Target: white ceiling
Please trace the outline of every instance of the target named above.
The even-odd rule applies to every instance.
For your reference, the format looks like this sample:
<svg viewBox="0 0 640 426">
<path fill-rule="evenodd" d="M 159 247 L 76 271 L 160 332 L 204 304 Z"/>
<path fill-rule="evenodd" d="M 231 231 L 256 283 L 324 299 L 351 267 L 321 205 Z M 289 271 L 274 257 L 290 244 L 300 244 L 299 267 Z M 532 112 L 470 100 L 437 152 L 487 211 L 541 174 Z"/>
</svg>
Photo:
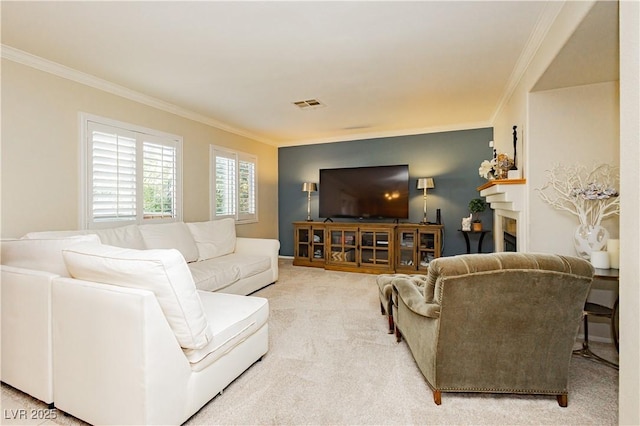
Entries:
<svg viewBox="0 0 640 426">
<path fill-rule="evenodd" d="M 390 1 L 382 2 L 294 1 L 230 2 L 208 1 L 184 2 L 51 2 L 2 1 L 2 42 L 5 49 L 26 52 L 142 94 L 225 129 L 279 146 L 338 141 L 490 126 L 563 3 L 538 1 Z M 317 98 L 325 106 L 300 110 L 292 102 Z"/>
</svg>

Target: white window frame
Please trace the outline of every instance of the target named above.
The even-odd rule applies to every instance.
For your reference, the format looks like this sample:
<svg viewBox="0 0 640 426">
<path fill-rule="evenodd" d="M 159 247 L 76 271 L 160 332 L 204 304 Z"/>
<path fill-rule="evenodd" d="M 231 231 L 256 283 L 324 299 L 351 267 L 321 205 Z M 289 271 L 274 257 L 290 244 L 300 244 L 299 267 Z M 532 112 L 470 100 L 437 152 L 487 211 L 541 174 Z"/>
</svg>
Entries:
<svg viewBox="0 0 640 426">
<path fill-rule="evenodd" d="M 79 113 L 80 126 L 80 180 L 79 225 L 80 229 L 97 229 L 134 224 L 162 223 L 182 221 L 183 215 L 182 161 L 183 139 L 179 136 L 140 126 L 86 113 Z M 93 216 L 92 145 L 90 128 L 95 126 L 105 127 L 132 138 L 136 139 L 136 169 L 140 171 L 136 176 L 136 214 L 134 219 L 102 220 L 95 221 Z M 144 159 L 143 150 L 144 142 L 174 147 L 176 152 L 175 161 L 175 181 L 174 198 L 175 212 L 172 217 L 156 218 L 145 218 L 143 189 L 144 185 L 143 161 Z"/>
<path fill-rule="evenodd" d="M 210 145 L 210 175 L 209 179 L 210 183 L 210 219 L 215 220 L 225 218 L 234 218 L 237 224 L 258 223 L 258 156 L 215 145 Z M 217 214 L 216 179 L 216 161 L 217 157 L 223 157 L 232 160 L 235 164 L 235 175 L 234 179 L 235 188 L 230 188 L 233 198 L 232 212 L 228 214 Z M 249 196 L 253 198 L 252 202 L 254 207 L 253 212 L 243 213 L 239 211 L 240 197 L 240 191 L 238 183 L 240 180 L 240 162 L 245 162 L 253 164 L 253 185 L 249 189 Z"/>
</svg>

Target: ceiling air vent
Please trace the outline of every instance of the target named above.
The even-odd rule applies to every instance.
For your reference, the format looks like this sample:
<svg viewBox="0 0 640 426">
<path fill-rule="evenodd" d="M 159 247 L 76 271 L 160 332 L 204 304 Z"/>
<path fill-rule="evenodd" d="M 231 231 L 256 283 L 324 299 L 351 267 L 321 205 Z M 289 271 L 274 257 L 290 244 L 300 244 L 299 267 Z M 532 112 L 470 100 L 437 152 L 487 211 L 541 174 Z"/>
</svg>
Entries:
<svg viewBox="0 0 640 426">
<path fill-rule="evenodd" d="M 314 99 L 307 99 L 309 100 L 297 101 L 292 103 L 301 109 L 313 109 L 318 108 L 326 106 L 319 101 L 320 100 Z"/>
</svg>

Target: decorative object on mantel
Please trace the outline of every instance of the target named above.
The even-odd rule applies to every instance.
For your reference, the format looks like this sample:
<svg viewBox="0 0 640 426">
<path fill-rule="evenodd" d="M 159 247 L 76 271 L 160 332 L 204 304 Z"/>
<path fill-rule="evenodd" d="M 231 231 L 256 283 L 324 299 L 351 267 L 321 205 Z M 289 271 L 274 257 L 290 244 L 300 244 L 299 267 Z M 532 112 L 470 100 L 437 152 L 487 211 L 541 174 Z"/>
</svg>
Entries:
<svg viewBox="0 0 640 426">
<path fill-rule="evenodd" d="M 508 179 L 508 172 L 514 164 L 513 159 L 509 158 L 507 154 L 502 153 L 498 154 L 494 168 L 496 171 L 496 179 Z"/>
<path fill-rule="evenodd" d="M 616 189 L 619 185 L 619 167 L 607 164 L 595 165 L 591 171 L 582 165 L 564 166 L 556 163 L 551 170 L 547 170 L 547 183 L 541 188 L 537 189 L 541 199 L 556 209 L 568 212 L 578 217 L 580 223 L 577 228 L 574 235 L 574 243 L 577 254 L 583 258 L 590 259 L 592 251 L 602 251 L 606 247 L 609 236 L 608 230 L 601 225 L 602 220 L 610 216 L 619 215 L 620 207 L 619 193 Z"/>
<path fill-rule="evenodd" d="M 479 175 L 484 178 L 489 180 L 496 179 L 507 179 L 510 168 L 513 164 L 513 160 L 509 158 L 507 154 L 501 153 L 491 160 L 483 160 L 479 168 Z"/>
<path fill-rule="evenodd" d="M 511 167 L 510 166 L 510 170 L 518 170 L 517 165 L 517 127 L 515 124 L 513 127 L 513 148 L 514 152 L 513 159 L 513 163 Z"/>
<path fill-rule="evenodd" d="M 513 163 L 511 167 L 507 173 L 507 179 L 520 179 L 522 176 L 521 170 L 518 169 L 517 164 L 517 126 L 513 125 L 513 146 L 514 148 Z"/>
<path fill-rule="evenodd" d="M 484 212 L 487 206 L 486 202 L 481 198 L 475 198 L 470 201 L 469 206 L 469 210 L 473 218 L 472 227 L 473 231 L 482 231 L 482 224 L 481 220 L 478 215 L 478 213 Z"/>
</svg>

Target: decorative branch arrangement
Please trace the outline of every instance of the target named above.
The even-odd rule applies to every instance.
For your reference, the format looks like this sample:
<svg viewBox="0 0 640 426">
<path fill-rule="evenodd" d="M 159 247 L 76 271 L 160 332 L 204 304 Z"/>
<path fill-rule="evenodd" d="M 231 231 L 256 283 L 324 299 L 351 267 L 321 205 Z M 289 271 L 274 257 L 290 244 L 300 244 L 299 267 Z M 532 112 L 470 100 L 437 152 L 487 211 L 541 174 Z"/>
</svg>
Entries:
<svg viewBox="0 0 640 426">
<path fill-rule="evenodd" d="M 541 188 L 536 189 L 541 199 L 554 208 L 559 210 L 566 211 L 573 215 L 577 216 L 582 225 L 598 226 L 604 218 L 619 214 L 620 206 L 620 200 L 618 191 L 619 183 L 619 168 L 608 164 L 595 165 L 591 171 L 582 165 L 564 166 L 556 163 L 551 169 L 546 171 L 547 183 Z"/>
</svg>

